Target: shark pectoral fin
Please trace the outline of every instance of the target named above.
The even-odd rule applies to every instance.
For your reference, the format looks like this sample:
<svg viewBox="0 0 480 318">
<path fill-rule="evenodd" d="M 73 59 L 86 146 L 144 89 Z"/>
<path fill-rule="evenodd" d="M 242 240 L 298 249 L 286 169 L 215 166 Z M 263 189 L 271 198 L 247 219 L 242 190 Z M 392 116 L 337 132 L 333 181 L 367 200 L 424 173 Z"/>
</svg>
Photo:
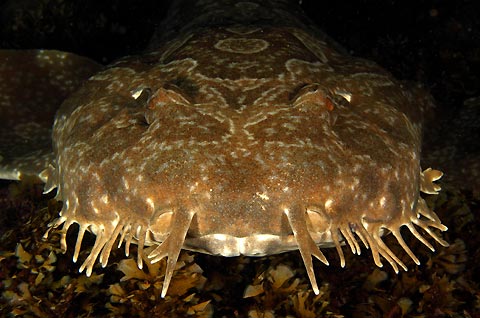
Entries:
<svg viewBox="0 0 480 318">
<path fill-rule="evenodd" d="M 51 131 L 56 111 L 63 101 L 67 97 L 74 91 L 89 77 L 100 70 L 102 66 L 90 59 L 69 53 L 52 50 L 0 50 L 0 179 L 20 180 L 25 176 L 38 176 L 53 160 L 51 137 Z"/>
</svg>

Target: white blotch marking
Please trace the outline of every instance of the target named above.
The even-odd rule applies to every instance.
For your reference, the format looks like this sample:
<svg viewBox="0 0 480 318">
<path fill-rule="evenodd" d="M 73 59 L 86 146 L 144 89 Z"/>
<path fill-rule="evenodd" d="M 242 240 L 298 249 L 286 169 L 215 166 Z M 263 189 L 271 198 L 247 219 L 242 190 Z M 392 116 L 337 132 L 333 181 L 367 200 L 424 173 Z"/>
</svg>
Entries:
<svg viewBox="0 0 480 318">
<path fill-rule="evenodd" d="M 381 207 L 385 207 L 386 201 L 386 197 L 384 196 L 382 196 L 379 201 Z"/>
<path fill-rule="evenodd" d="M 266 201 L 268 201 L 270 199 L 268 195 L 265 193 L 261 193 L 257 192 L 256 195 L 262 199 Z"/>
<path fill-rule="evenodd" d="M 104 204 L 108 204 L 109 202 L 109 198 L 107 194 L 103 194 L 105 195 L 102 195 L 101 200 Z"/>
<path fill-rule="evenodd" d="M 351 93 L 340 89 L 337 89 L 333 92 L 336 94 L 342 97 L 350 103 L 352 99 L 352 95 Z"/>
<path fill-rule="evenodd" d="M 333 203 L 333 200 L 332 199 L 328 199 L 325 201 L 325 205 L 324 205 L 326 210 L 329 210 L 331 207 Z"/>
<path fill-rule="evenodd" d="M 149 197 L 149 198 L 146 199 L 146 203 L 149 205 L 152 210 L 154 210 L 155 206 L 154 204 L 154 200 L 153 199 Z"/>
<path fill-rule="evenodd" d="M 220 241 L 226 241 L 227 239 L 227 235 L 223 234 L 213 234 L 213 238 Z"/>
<path fill-rule="evenodd" d="M 131 96 L 135 99 L 139 99 L 138 98 L 141 94 L 143 92 L 144 88 L 138 88 L 136 89 L 131 92 Z"/>
</svg>

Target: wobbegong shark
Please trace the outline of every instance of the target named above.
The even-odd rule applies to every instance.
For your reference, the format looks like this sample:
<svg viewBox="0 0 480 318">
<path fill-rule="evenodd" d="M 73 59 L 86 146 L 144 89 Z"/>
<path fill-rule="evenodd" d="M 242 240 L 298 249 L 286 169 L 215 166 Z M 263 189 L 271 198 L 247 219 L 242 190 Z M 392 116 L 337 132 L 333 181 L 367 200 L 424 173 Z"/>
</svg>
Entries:
<svg viewBox="0 0 480 318">
<path fill-rule="evenodd" d="M 338 253 L 341 267 L 345 267 L 344 246 L 360 255 L 361 244 L 370 249 L 375 264 L 389 263 L 395 271 L 408 268 L 384 242 L 382 236 L 390 232 L 416 264 L 421 263 L 403 239 L 400 229 L 405 227 L 433 252 L 434 247 L 424 236 L 429 236 L 445 247 L 449 244 L 436 232 L 448 229 L 426 204 L 420 193 L 437 194 L 441 187 L 435 183 L 443 174 L 439 170 L 421 167 L 422 131 L 425 114 L 434 106 L 431 97 L 420 88 L 403 84 L 374 62 L 351 56 L 313 24 L 294 1 L 184 1 L 174 1 L 166 18 L 144 54 L 125 57 L 106 66 L 75 54 L 49 50 L 0 50 L 0 112 L 3 123 L 0 138 L 0 178 L 18 180 L 33 176 L 45 183 L 45 192 L 56 191 L 56 199 L 63 202 L 63 208 L 50 228 L 62 227 L 61 247 L 67 250 L 66 233 L 72 224 L 79 225 L 73 259 L 77 261 L 85 231 L 93 233 L 97 240 L 79 269 L 90 275 L 97 260 L 105 267 L 114 244 L 124 244 L 127 256 L 131 242 L 138 245 L 138 268 L 142 267 L 144 256 L 153 262 L 168 258 L 162 296 L 166 294 L 181 249 L 222 256 L 261 256 L 299 250 L 314 292 L 319 293 L 312 258 L 330 264 L 320 249 L 334 247 Z M 144 255 L 146 246 L 154 247 Z"/>
</svg>

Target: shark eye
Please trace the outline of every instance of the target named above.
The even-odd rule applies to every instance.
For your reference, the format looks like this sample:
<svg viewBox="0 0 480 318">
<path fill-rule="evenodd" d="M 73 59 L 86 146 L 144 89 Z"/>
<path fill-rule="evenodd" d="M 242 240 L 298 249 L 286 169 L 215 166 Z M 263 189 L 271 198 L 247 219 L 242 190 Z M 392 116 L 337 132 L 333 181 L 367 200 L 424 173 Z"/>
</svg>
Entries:
<svg viewBox="0 0 480 318">
<path fill-rule="evenodd" d="M 190 105 L 190 102 L 184 95 L 181 91 L 168 88 L 160 88 L 153 94 L 149 94 L 151 95 L 148 100 L 148 104 L 147 106 L 150 110 L 160 106 L 164 106 L 169 104 L 182 105 Z"/>
<path fill-rule="evenodd" d="M 188 99 L 180 92 L 170 89 L 162 88 L 157 89 L 153 94 L 150 89 L 145 89 L 139 96 L 137 100 L 142 99 L 142 105 L 144 105 L 145 111 L 145 120 L 148 125 L 152 124 L 155 119 L 162 118 L 171 117 L 183 107 L 192 105 L 191 104 Z M 149 90 L 146 92 L 144 91 Z"/>
<path fill-rule="evenodd" d="M 350 103 L 352 97 L 351 93 L 341 89 L 330 89 L 323 86 L 317 83 L 308 84 L 301 88 L 294 97 L 292 105 L 302 110 L 306 110 L 309 108 L 319 109 L 319 107 L 330 112 L 340 105 L 344 105 Z"/>
</svg>

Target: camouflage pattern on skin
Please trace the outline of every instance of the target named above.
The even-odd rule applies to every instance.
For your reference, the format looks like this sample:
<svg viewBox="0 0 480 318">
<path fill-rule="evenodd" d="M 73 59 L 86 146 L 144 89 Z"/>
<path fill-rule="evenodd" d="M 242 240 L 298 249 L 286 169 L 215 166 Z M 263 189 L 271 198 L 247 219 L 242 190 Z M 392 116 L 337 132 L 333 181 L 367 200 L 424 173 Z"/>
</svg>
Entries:
<svg viewBox="0 0 480 318">
<path fill-rule="evenodd" d="M 397 271 L 407 267 L 383 242 L 382 235 L 390 231 L 416 264 L 420 262 L 403 240 L 399 230 L 404 225 L 429 248 L 434 248 L 416 229 L 421 228 L 442 245 L 448 244 L 433 231 L 447 229 L 420 196 L 420 191 L 435 194 L 441 189 L 434 182 L 443 174 L 436 170 L 420 168 L 421 132 L 424 112 L 431 106 L 429 97 L 419 89 L 408 89 L 375 63 L 350 56 L 310 23 L 299 9 L 287 1 L 178 1 L 172 7 L 163 36 L 157 35 L 146 54 L 121 59 L 95 75 L 65 101 L 56 116 L 53 132 L 55 158 L 41 176 L 46 182 L 46 192 L 57 188 L 57 199 L 63 201 L 63 209 L 52 227 L 63 225 L 62 247 L 66 250 L 66 231 L 76 222 L 80 227 L 73 257 L 77 260 L 85 231 L 89 230 L 97 236 L 93 249 L 80 268 L 90 274 L 97 259 L 106 267 L 111 249 L 117 240 L 125 245 L 127 256 L 131 242 L 138 244 L 138 266 L 142 267 L 144 246 L 154 245 L 148 256 L 153 262 L 168 257 L 162 297 L 166 294 L 181 248 L 224 256 L 246 255 L 259 256 L 299 249 L 315 293 L 319 292 L 313 269 L 312 255 L 328 265 L 319 247 L 336 247 L 341 267 L 346 265 L 341 245 L 348 245 L 353 253 L 360 253 L 359 241 L 371 250 L 375 263 L 382 267 L 381 256 Z M 186 15 L 183 6 L 196 8 Z"/>
</svg>

